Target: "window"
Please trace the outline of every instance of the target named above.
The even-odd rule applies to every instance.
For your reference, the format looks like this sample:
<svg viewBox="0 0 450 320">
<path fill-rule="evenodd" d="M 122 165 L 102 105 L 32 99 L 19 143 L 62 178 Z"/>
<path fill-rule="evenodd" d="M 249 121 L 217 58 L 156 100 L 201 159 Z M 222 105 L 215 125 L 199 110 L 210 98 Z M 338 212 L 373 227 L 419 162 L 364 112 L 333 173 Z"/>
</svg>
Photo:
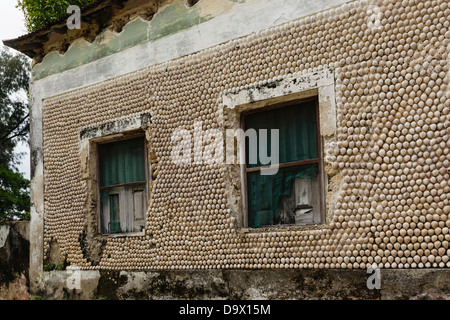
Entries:
<svg viewBox="0 0 450 320">
<path fill-rule="evenodd" d="M 100 205 L 100 225 L 102 234 L 125 233 L 139 232 L 143 231 L 145 223 L 145 214 L 147 206 L 148 191 L 146 165 L 146 141 L 144 136 L 135 137 L 113 142 L 98 143 L 98 166 Z"/>
<path fill-rule="evenodd" d="M 279 168 L 277 173 L 272 175 L 261 175 L 261 168 L 266 167 L 261 164 L 259 159 L 251 162 L 250 152 L 254 152 L 254 147 L 250 146 L 251 139 L 245 139 L 245 179 L 247 207 L 246 225 L 252 228 L 279 225 L 307 225 L 323 223 L 324 218 L 322 212 L 322 189 L 321 148 L 318 109 L 318 98 L 314 97 L 309 99 L 260 109 L 256 109 L 242 113 L 241 124 L 244 130 L 255 129 L 257 137 L 256 150 L 261 146 L 261 138 L 269 144 L 265 150 L 271 150 L 270 144 L 275 142 L 261 135 L 267 135 L 271 129 L 278 129 L 279 139 Z"/>
</svg>

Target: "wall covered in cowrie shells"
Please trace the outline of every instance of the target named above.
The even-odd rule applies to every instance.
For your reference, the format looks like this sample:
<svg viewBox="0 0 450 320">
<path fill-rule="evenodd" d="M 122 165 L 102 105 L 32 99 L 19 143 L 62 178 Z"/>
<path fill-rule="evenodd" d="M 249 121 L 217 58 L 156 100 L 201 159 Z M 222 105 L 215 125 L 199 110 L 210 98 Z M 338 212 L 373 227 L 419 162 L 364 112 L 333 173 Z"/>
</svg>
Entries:
<svg viewBox="0 0 450 320">
<path fill-rule="evenodd" d="M 450 185 L 450 93 L 447 87 L 449 81 L 450 3 L 445 0 L 423 1 L 394 1 L 355 2 L 249 35 L 194 54 L 44 100 L 43 117 L 45 206 L 44 225 L 44 255 L 50 254 L 50 244 L 55 241 L 72 268 L 113 270 L 241 268 L 365 268 L 374 263 L 383 268 L 416 268 L 449 267 Z M 226 196 L 226 165 L 210 164 L 175 165 L 171 160 L 172 134 L 180 126 L 193 132 L 195 121 L 202 121 L 204 130 L 223 127 L 219 113 L 221 96 L 226 90 L 264 83 L 293 74 L 311 73 L 326 68 L 335 69 L 337 125 L 336 140 L 324 156 L 329 180 L 339 173 L 342 177 L 331 217 L 321 228 L 290 230 L 278 228 L 261 232 L 240 233 Z M 147 134 L 157 165 L 146 221 L 145 236 L 105 237 L 100 262 L 93 263 L 87 256 L 81 240 L 94 204 L 90 203 L 88 183 L 81 178 L 80 133 L 84 129 L 141 113 L 150 113 L 152 117 Z"/>
</svg>

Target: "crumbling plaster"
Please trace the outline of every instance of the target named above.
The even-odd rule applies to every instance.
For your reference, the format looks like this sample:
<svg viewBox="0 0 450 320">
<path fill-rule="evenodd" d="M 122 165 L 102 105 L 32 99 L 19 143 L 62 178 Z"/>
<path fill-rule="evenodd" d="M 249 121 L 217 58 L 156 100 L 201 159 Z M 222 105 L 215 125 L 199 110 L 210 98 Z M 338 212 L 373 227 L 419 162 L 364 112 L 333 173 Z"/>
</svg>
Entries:
<svg viewBox="0 0 450 320">
<path fill-rule="evenodd" d="M 132 55 L 138 55 L 136 61 L 144 63 L 139 68 L 149 65 L 148 59 L 155 59 L 149 63 L 154 64 L 165 61 L 235 38 L 278 24 L 350 1 L 340 0 L 299 1 L 291 0 L 280 0 L 261 3 L 256 0 L 250 0 L 239 2 L 228 0 L 216 0 L 200 1 L 191 7 L 186 7 L 184 0 L 176 0 L 160 6 L 156 13 L 148 19 L 137 14 L 118 33 L 112 29 L 107 29 L 101 33 L 90 43 L 84 36 L 73 41 L 65 53 L 61 54 L 58 50 L 49 52 L 40 63 L 35 64 L 32 71 L 33 79 L 38 80 L 59 73 L 79 67 L 134 47 Z"/>
<path fill-rule="evenodd" d="M 399 299 L 424 300 L 428 299 L 439 300 L 449 299 L 450 270 L 446 269 L 381 270 L 381 288 L 371 290 L 366 286 L 367 278 L 365 270 L 311 270 L 302 270 L 238 270 L 164 271 L 119 271 L 115 272 L 99 271 L 54 271 L 46 273 L 42 278 L 44 285 L 36 294 L 45 299 L 83 299 L 116 300 L 163 299 L 190 300 L 207 299 L 224 300 L 228 299 L 241 300 L 263 300 L 290 299 L 307 300 L 311 299 L 334 300 L 392 300 Z M 66 286 L 75 274 L 78 278 L 77 287 Z M 179 310 L 173 310 L 175 314 Z"/>
</svg>

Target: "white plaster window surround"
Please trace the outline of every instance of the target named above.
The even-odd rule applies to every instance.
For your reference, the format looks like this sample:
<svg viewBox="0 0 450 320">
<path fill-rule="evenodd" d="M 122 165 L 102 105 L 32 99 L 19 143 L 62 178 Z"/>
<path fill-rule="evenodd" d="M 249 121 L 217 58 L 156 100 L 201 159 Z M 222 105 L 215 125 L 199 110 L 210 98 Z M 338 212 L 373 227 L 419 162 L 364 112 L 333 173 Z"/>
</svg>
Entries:
<svg viewBox="0 0 450 320">
<path fill-rule="evenodd" d="M 150 124 L 150 115 L 146 113 L 110 121 L 102 124 L 91 125 L 85 128 L 80 131 L 80 150 L 81 172 L 82 179 L 87 182 L 89 203 L 97 203 L 96 208 L 92 211 L 88 213 L 88 219 L 94 219 L 97 223 L 97 230 L 90 230 L 88 231 L 99 235 L 111 237 L 136 236 L 141 236 L 145 235 L 145 218 L 146 209 L 144 210 L 143 215 L 144 228 L 140 231 L 130 232 L 106 233 L 102 231 L 102 214 L 100 206 L 99 169 L 99 144 L 107 144 L 143 136 L 146 142 L 146 131 Z M 148 149 L 144 147 L 145 157 L 145 172 L 146 180 L 145 184 L 146 194 L 144 198 L 146 202 L 145 208 L 148 208 L 148 204 L 150 199 L 150 181 L 151 175 L 150 168 L 150 161 L 148 157 Z M 130 210 L 121 204 L 121 210 Z M 129 213 L 124 213 L 128 218 Z"/>
<path fill-rule="evenodd" d="M 252 105 L 251 109 L 267 106 L 276 103 L 305 98 L 318 95 L 319 101 L 320 127 L 322 135 L 328 136 L 336 134 L 336 114 L 335 91 L 335 73 L 334 69 L 323 69 L 323 70 L 307 74 L 291 75 L 270 80 L 240 88 L 233 89 L 225 91 L 222 96 L 222 105 L 230 109 Z"/>
<path fill-rule="evenodd" d="M 148 113 L 142 113 L 129 116 L 104 123 L 100 123 L 96 124 L 83 128 L 80 132 L 80 141 L 82 142 L 88 139 L 96 139 L 114 135 L 119 135 L 125 132 L 140 129 L 144 130 L 150 125 L 151 119 L 151 115 Z"/>
<path fill-rule="evenodd" d="M 316 72 L 297 74 L 292 74 L 225 91 L 220 98 L 220 104 L 224 118 L 224 130 L 241 128 L 241 114 L 277 104 L 317 97 L 318 101 L 318 125 L 320 129 L 319 145 L 320 159 L 320 175 L 322 190 L 321 195 L 322 209 L 320 222 L 312 225 L 276 225 L 257 228 L 248 228 L 247 195 L 245 160 L 245 141 L 240 141 L 236 151 L 236 159 L 240 159 L 240 166 L 232 166 L 226 178 L 229 186 L 226 191 L 232 214 L 237 221 L 236 225 L 240 232 L 277 230 L 281 227 L 286 228 L 308 228 L 327 227 L 330 220 L 330 207 L 325 199 L 329 198 L 328 189 L 328 177 L 324 167 L 324 161 L 325 155 L 332 146 L 336 138 L 337 125 L 335 91 L 335 69 L 327 68 Z M 235 191 L 240 189 L 240 195 Z"/>
</svg>

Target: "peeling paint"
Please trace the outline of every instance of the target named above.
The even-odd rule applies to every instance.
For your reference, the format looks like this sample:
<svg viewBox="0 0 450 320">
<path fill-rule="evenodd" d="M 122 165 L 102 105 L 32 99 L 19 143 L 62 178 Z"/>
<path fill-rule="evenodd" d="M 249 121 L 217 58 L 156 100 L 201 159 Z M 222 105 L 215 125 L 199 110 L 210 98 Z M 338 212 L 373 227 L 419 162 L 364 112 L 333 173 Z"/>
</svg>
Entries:
<svg viewBox="0 0 450 320">
<path fill-rule="evenodd" d="M 179 1 L 174 1 L 174 3 L 163 8 L 161 12 L 156 14 L 154 18 L 149 23 L 147 41 L 153 41 L 159 38 L 190 28 L 213 18 L 213 16 L 209 14 L 206 16 L 201 16 L 200 3 L 190 8 L 186 8 L 184 1 L 178 0 Z"/>
<path fill-rule="evenodd" d="M 1 248 L 5 245 L 7 238 L 9 234 L 9 229 L 11 228 L 7 225 L 1 225 L 0 228 L 0 248 Z"/>
<path fill-rule="evenodd" d="M 52 51 L 44 57 L 41 63 L 37 64 L 33 67 L 32 74 L 34 80 L 38 80 L 53 74 L 76 68 L 87 63 L 97 60 L 110 55 L 144 43 L 154 41 L 160 38 L 185 30 L 214 18 L 214 14 L 221 14 L 217 10 L 216 4 L 216 11 L 212 10 L 210 3 L 207 10 L 203 10 L 200 3 L 190 8 L 186 8 L 183 0 L 177 0 L 172 3 L 160 9 L 150 21 L 138 17 L 126 24 L 119 34 L 108 29 L 102 33 L 91 43 L 82 38 L 75 40 L 64 55 L 56 51 Z"/>
<path fill-rule="evenodd" d="M 147 41 L 147 34 L 148 22 L 140 18 L 136 18 L 125 26 L 120 34 L 112 31 L 108 30 L 98 36 L 94 42 L 90 43 L 83 39 L 78 39 L 72 44 L 63 56 L 58 52 L 54 51 L 45 56 L 42 62 L 34 66 L 32 71 L 33 79 L 35 80 L 43 78 L 49 75 L 76 68 L 89 62 L 97 60 L 101 58 L 124 50 L 133 46 L 141 44 Z"/>
</svg>

